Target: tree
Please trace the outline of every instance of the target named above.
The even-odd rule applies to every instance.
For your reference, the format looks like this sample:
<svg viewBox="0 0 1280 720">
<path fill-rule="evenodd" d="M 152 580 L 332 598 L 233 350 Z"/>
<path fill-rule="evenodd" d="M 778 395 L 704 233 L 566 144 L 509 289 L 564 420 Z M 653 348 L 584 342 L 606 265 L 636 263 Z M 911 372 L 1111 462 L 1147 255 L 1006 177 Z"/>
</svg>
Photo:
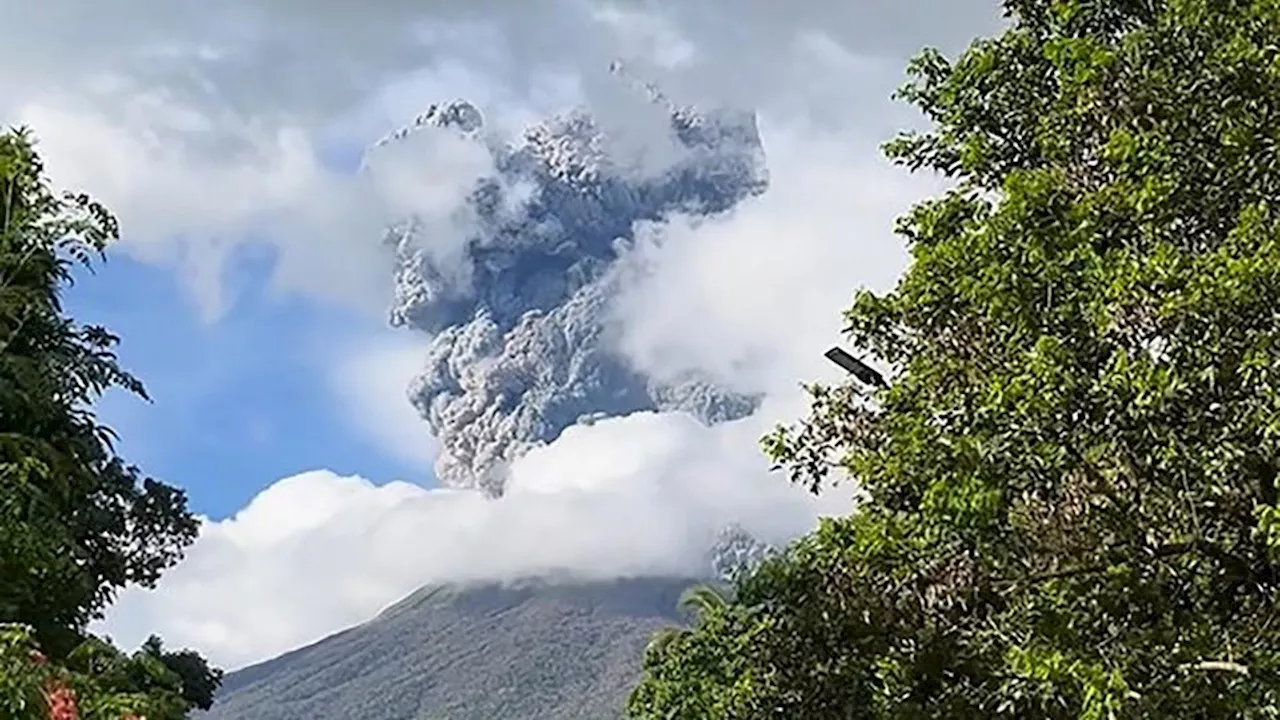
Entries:
<svg viewBox="0 0 1280 720">
<path fill-rule="evenodd" d="M 175 715 L 152 710 L 152 717 L 181 717 L 189 707 L 206 704 L 221 674 L 183 654 L 164 655 L 160 649 L 136 660 L 164 666 L 152 672 L 154 683 L 124 671 L 111 681 L 101 671 L 106 664 L 123 662 L 115 649 L 86 635 L 87 623 L 99 617 L 119 589 L 130 585 L 153 586 L 162 572 L 177 562 L 199 528 L 181 490 L 146 477 L 115 454 L 112 430 L 97 421 L 92 405 L 106 391 L 114 387 L 147 398 L 142 383 L 119 367 L 113 349 L 118 339 L 102 327 L 80 325 L 62 311 L 61 296 L 77 264 L 87 268 L 119 234 L 116 222 L 106 209 L 83 195 L 57 195 L 50 189 L 27 131 L 19 130 L 0 136 L 0 623 L 18 623 L 31 628 L 30 641 L 39 645 L 57 669 L 84 661 L 80 676 L 121 691 L 144 692 L 179 678 L 176 688 L 183 710 Z"/>
<path fill-rule="evenodd" d="M 678 603 L 679 609 L 696 624 L 701 623 L 705 618 L 714 617 L 728 607 L 731 589 L 716 585 L 700 584 L 688 588 L 682 594 Z M 660 629 L 653 637 L 651 642 L 655 646 L 663 645 L 680 637 L 683 631 L 682 627 L 673 626 Z"/>
<path fill-rule="evenodd" d="M 40 652 L 29 627 L 17 625 L 0 625 L 0 710 L 5 718 L 16 720 L 59 720 L 63 717 L 84 720 L 182 720 L 194 706 L 205 710 L 212 706 L 212 695 L 221 677 L 220 671 L 210 669 L 203 659 L 191 652 L 167 653 L 154 636 L 131 656 L 126 656 L 108 643 L 96 638 L 87 639 L 61 663 L 52 662 Z"/>
<path fill-rule="evenodd" d="M 892 293 L 858 293 L 846 317 L 850 342 L 886 369 L 887 386 L 813 386 L 810 417 L 765 439 L 766 450 L 792 480 L 817 491 L 838 471 L 856 479 L 864 497 L 848 517 L 829 520 L 738 585 L 736 601 L 646 655 L 645 675 L 628 704 L 634 718 L 1280 718 L 1280 513 L 1276 506 L 1280 437 L 1280 39 L 1280 2 L 1266 0 L 1006 0 L 1010 27 L 998 37 L 976 41 L 954 63 L 929 50 L 914 59 L 902 95 L 931 119 L 931 132 L 902 135 L 885 147 L 892 161 L 952 178 L 953 190 L 915 206 L 898 224 L 913 261 Z"/>
</svg>

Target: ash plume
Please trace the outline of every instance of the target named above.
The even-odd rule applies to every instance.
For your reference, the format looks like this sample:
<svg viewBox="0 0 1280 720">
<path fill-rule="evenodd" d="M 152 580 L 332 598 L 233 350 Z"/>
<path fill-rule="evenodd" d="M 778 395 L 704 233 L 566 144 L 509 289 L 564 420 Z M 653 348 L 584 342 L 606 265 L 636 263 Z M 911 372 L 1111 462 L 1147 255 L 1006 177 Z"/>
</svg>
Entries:
<svg viewBox="0 0 1280 720">
<path fill-rule="evenodd" d="M 553 440 L 566 428 L 582 420 L 652 410 L 681 410 L 711 424 L 750 415 L 760 399 L 725 390 L 695 373 L 659 382 L 636 371 L 615 351 L 608 307 L 618 288 L 617 261 L 631 245 L 637 223 L 661 221 L 674 213 L 719 214 L 767 187 L 767 174 L 754 114 L 724 110 L 705 112 L 671 103 L 653 88 L 641 87 L 641 106 L 660 121 L 660 131 L 643 138 L 661 163 L 635 163 L 637 140 L 582 110 L 570 111 L 530 128 L 515 142 L 487 136 L 480 110 L 462 100 L 432 107 L 410 126 L 378 144 L 379 148 L 424 132 L 453 133 L 484 148 L 492 159 L 492 173 L 479 179 L 465 202 L 469 232 L 460 251 L 442 254 L 433 249 L 432 227 L 414 217 L 406 218 L 387 235 L 397 258 L 395 299 L 390 314 L 391 324 L 427 333 L 431 338 L 423 370 L 410 387 L 410 397 L 440 445 L 435 472 L 441 484 L 502 495 L 509 463 L 530 448 Z"/>
</svg>

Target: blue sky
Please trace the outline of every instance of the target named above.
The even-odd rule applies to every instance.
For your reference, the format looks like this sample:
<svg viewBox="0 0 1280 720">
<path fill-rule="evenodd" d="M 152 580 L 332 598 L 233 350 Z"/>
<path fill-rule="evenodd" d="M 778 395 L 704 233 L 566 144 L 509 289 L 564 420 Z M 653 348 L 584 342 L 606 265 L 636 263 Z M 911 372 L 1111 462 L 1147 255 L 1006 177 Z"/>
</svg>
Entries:
<svg viewBox="0 0 1280 720">
<path fill-rule="evenodd" d="M 344 407 L 329 390 L 325 368 L 313 355 L 318 347 L 369 332 L 374 318 L 267 291 L 269 256 L 261 251 L 256 258 L 241 252 L 234 274 L 238 291 L 226 315 L 209 323 L 202 320 L 190 296 L 171 269 L 134 260 L 124 253 L 112 253 L 93 275 L 83 273 L 67 296 L 68 310 L 81 321 L 103 324 L 121 337 L 120 355 L 124 365 L 144 381 L 154 402 L 149 404 L 117 392 L 107 397 L 100 407 L 101 417 L 121 435 L 121 455 L 155 477 L 186 489 L 193 509 L 216 520 L 231 515 L 275 480 L 320 467 L 381 482 L 396 479 L 429 481 L 429 470 L 397 458 L 364 434 L 353 431 Z"/>
</svg>

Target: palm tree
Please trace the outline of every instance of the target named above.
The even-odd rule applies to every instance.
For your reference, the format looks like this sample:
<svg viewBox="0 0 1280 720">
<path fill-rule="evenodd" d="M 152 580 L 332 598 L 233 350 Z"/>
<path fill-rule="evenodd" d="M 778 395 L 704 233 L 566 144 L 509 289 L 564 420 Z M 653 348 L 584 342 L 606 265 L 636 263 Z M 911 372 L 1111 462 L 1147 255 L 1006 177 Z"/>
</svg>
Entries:
<svg viewBox="0 0 1280 720">
<path fill-rule="evenodd" d="M 710 614 L 723 610 L 732 599 L 732 589 L 725 586 L 716 586 L 709 584 L 701 584 L 688 588 L 681 596 L 679 602 L 680 609 L 694 616 L 695 620 L 699 621 Z"/>
<path fill-rule="evenodd" d="M 733 593 L 731 588 L 704 583 L 690 587 L 682 593 L 678 602 L 678 608 L 692 618 L 692 627 L 669 626 L 659 629 L 655 634 L 649 645 L 650 650 L 657 651 L 676 638 L 699 626 L 707 617 L 723 611 L 731 601 Z"/>
</svg>

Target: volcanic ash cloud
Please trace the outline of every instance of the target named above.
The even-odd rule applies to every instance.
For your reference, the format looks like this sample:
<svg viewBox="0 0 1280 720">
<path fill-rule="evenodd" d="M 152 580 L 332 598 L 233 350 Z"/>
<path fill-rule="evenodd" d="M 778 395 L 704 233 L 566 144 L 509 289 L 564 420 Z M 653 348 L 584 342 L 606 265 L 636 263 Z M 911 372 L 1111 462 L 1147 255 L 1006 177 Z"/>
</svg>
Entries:
<svg viewBox="0 0 1280 720">
<path fill-rule="evenodd" d="M 604 122 L 583 111 L 570 112 L 530 128 L 514 143 L 486 134 L 481 113 L 465 101 L 433 107 L 409 127 L 375 146 L 375 153 L 394 152 L 395 145 L 430 133 L 434 157 L 471 158 L 476 180 L 465 198 L 443 214 L 411 212 L 387 235 L 397 257 L 395 301 L 391 310 L 391 324 L 426 332 L 431 338 L 423 370 L 411 385 L 410 397 L 440 444 L 435 473 L 446 486 L 481 489 L 494 496 L 503 494 L 509 463 L 529 449 L 551 441 L 580 420 L 655 410 L 686 411 L 707 424 L 744 417 L 754 411 L 759 399 L 722 388 L 695 372 L 659 381 L 636 371 L 616 352 L 610 308 L 622 281 L 617 262 L 632 247 L 636 225 L 662 222 L 674 214 L 713 216 L 766 189 L 767 175 L 754 115 L 729 111 L 703 112 L 673 105 L 654 92 L 636 107 L 654 116 L 628 115 L 633 122 Z"/>
</svg>

